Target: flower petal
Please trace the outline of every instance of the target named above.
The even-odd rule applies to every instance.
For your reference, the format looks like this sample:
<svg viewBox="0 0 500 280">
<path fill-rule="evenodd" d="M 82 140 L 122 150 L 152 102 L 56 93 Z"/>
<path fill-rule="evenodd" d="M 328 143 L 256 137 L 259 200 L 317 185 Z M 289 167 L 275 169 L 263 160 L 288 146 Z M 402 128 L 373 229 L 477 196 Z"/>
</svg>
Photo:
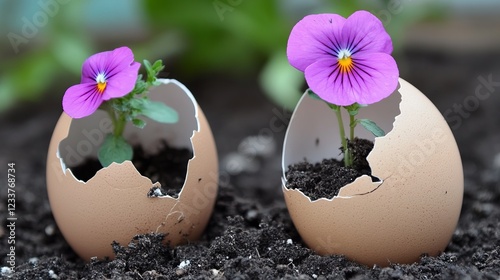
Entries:
<svg viewBox="0 0 500 280">
<path fill-rule="evenodd" d="M 311 64 L 318 60 L 328 58 L 333 56 L 337 58 L 337 54 L 340 49 L 340 42 L 337 40 L 341 38 L 342 27 L 347 19 L 335 14 L 318 14 L 305 17 L 294 26 L 289 37 L 287 48 L 287 53 L 288 59 L 291 65 L 301 71 L 303 71 Z"/>
<path fill-rule="evenodd" d="M 134 62 L 134 56 L 130 48 L 126 47 L 121 47 L 111 51 L 107 51 L 95 54 L 91 56 L 83 63 L 82 70 L 82 78 L 81 83 L 89 83 L 94 82 L 98 74 L 101 73 L 105 74 L 106 79 L 110 79 L 115 75 L 131 66 Z"/>
<path fill-rule="evenodd" d="M 133 64 L 117 73 L 115 75 L 108 79 L 106 87 L 102 95 L 103 100 L 108 100 L 112 98 L 116 98 L 125 96 L 133 90 L 135 86 L 137 79 L 138 75 L 138 71 L 140 67 L 140 63 L 134 62 Z"/>
<path fill-rule="evenodd" d="M 393 48 L 391 39 L 388 33 L 386 32 L 382 23 L 379 19 L 372 14 L 366 11 L 357 11 L 347 18 L 342 30 L 342 42 L 347 45 L 343 45 L 350 50 L 353 55 L 359 52 L 381 52 L 389 54 L 392 53 Z"/>
<path fill-rule="evenodd" d="M 105 71 L 108 79 L 111 79 L 122 71 L 126 70 L 134 64 L 134 57 L 133 53 L 130 48 L 126 47 L 121 47 L 112 51 L 106 62 L 107 63 Z M 133 79 L 135 84 L 137 76 L 137 72 Z"/>
<path fill-rule="evenodd" d="M 336 58 L 325 59 L 315 62 L 305 69 L 305 77 L 310 89 L 324 100 L 330 103 L 341 106 L 347 106 L 356 103 L 368 105 L 379 101 L 387 97 L 397 89 L 399 72 L 395 61 L 390 55 L 383 53 L 373 53 L 365 55 L 360 53 L 354 58 L 353 56 L 354 67 L 349 73 L 341 73 Z"/>
<path fill-rule="evenodd" d="M 98 53 L 91 56 L 85 60 L 82 66 L 82 73 L 81 84 L 90 83 L 96 83 L 96 78 L 100 73 L 105 74 L 105 69 L 106 61 L 110 58 L 112 51 L 108 51 L 104 52 Z"/>
<path fill-rule="evenodd" d="M 99 94 L 95 85 L 96 84 L 89 83 L 85 84 L 81 84 L 75 85 L 67 89 L 63 97 L 63 109 L 70 117 L 75 118 L 82 118 L 90 115 L 96 111 L 103 101 L 100 94 Z"/>
<path fill-rule="evenodd" d="M 357 103 L 366 105 L 376 103 L 389 96 L 397 89 L 399 76 L 399 71 L 396 62 L 392 56 L 386 53 L 377 53 L 365 54 L 360 53 L 353 57 L 354 67 L 352 74 L 352 78 L 357 82 L 352 84 L 360 86 L 354 86 L 355 90 L 363 91 L 358 100 Z"/>
</svg>

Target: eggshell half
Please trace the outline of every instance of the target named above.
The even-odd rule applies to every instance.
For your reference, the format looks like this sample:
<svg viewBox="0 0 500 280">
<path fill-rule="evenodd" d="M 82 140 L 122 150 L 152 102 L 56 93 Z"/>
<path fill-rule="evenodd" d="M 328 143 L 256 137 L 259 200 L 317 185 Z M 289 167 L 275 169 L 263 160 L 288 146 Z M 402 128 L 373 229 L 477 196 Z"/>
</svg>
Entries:
<svg viewBox="0 0 500 280">
<path fill-rule="evenodd" d="M 218 160 L 213 136 L 204 114 L 187 88 L 176 80 L 161 80 L 162 84 L 150 90 L 150 99 L 161 101 L 174 108 L 179 114 L 179 122 L 175 124 L 162 124 L 149 120 L 145 128 L 141 130 L 129 124 L 124 135 L 130 142 L 142 145 L 148 152 L 154 152 L 160 145 L 162 140 L 166 140 L 171 146 L 192 148 L 194 156 L 189 162 L 184 185 L 177 199 L 168 196 L 162 197 L 148 197 L 147 194 L 151 187 L 159 184 L 141 175 L 130 161 L 119 164 L 114 163 L 98 171 L 95 176 L 86 182 L 76 179 L 71 172 L 71 167 L 76 165 L 88 157 L 96 157 L 98 148 L 104 139 L 104 135 L 111 131 L 111 122 L 103 111 L 82 119 L 73 119 L 63 113 L 56 126 L 50 144 L 47 162 L 47 187 L 51 208 L 58 226 L 67 241 L 77 254 L 85 260 L 95 256 L 99 258 L 107 257 L 114 258 L 111 243 L 116 241 L 123 245 L 128 244 L 135 235 L 154 232 L 166 234 L 165 241 L 172 246 L 199 238 L 207 224 L 212 212 L 218 188 Z"/>
<path fill-rule="evenodd" d="M 387 132 L 386 136 L 375 138 L 374 148 L 367 158 L 373 174 L 381 180 L 375 183 L 366 175 L 343 187 L 334 199 L 323 198 L 313 201 L 300 191 L 286 188 L 285 172 L 288 166 L 306 159 L 310 162 L 317 162 L 325 158 L 340 158 L 339 151 L 340 143 L 336 116 L 323 101 L 313 99 L 306 94 L 302 97 L 293 114 L 285 138 L 283 154 L 283 191 L 288 209 L 295 226 L 306 244 L 321 255 L 338 254 L 367 265 L 387 266 L 391 263 L 410 263 L 418 261 L 422 254 L 436 256 L 446 248 L 456 227 L 460 213 L 463 195 L 463 173 L 460 155 L 452 133 L 445 120 L 438 110 L 420 91 L 401 78 L 397 91 L 383 101 L 361 109 L 360 118 L 367 117 L 375 121 Z M 371 139 L 361 126 L 357 131 L 357 135 Z"/>
</svg>

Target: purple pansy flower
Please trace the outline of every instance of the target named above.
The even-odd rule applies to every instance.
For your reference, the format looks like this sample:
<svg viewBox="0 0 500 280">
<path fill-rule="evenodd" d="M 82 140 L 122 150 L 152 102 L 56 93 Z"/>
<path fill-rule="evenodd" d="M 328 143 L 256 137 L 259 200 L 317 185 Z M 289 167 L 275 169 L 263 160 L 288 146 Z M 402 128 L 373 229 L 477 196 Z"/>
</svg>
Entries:
<svg viewBox="0 0 500 280">
<path fill-rule="evenodd" d="M 117 98 L 125 96 L 133 90 L 138 76 L 138 71 L 141 65 L 134 61 L 134 56 L 131 50 L 127 47 L 121 47 L 112 51 L 102 52 L 91 56 L 83 63 L 81 83 L 70 87 L 65 93 L 63 99 L 63 109 L 67 114 L 73 118 L 82 118 L 90 115 L 96 111 L 103 102 L 112 98 Z"/>
<path fill-rule="evenodd" d="M 311 90 L 324 100 L 335 105 L 346 106 L 356 103 L 366 105 L 375 103 L 387 97 L 397 89 L 399 72 L 394 58 L 390 55 L 393 49 L 391 39 L 385 30 L 380 20 L 368 12 L 359 10 L 346 19 L 336 14 L 320 14 L 306 16 L 293 27 L 289 38 L 287 48 L 287 54 L 290 64 L 299 70 L 305 73 L 305 78 Z"/>
</svg>

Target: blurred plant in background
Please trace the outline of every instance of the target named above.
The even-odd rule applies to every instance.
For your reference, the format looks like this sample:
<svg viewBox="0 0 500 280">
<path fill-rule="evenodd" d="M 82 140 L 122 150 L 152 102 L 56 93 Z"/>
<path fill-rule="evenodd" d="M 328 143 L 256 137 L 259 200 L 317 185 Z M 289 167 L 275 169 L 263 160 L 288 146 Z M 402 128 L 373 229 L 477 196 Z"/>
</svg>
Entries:
<svg viewBox="0 0 500 280">
<path fill-rule="evenodd" d="M 294 23 L 307 14 L 316 13 L 337 13 L 346 17 L 356 10 L 362 9 L 370 11 L 381 19 L 395 43 L 396 57 L 406 26 L 420 20 L 444 16 L 444 8 L 432 1 L 392 0 L 357 0 L 349 1 L 319 0 L 315 1 L 293 0 L 205 0 L 162 1 L 152 0 L 141 1 L 133 0 L 84 1 L 72 0 L 41 0 L 31 1 L 0 1 L 0 113 L 20 101 L 37 101 L 44 97 L 59 99 L 67 87 L 78 82 L 83 61 L 93 53 L 123 45 L 127 45 L 133 49 L 137 60 L 163 58 L 168 71 L 174 72 L 168 65 L 175 65 L 175 77 L 182 75 L 187 78 L 210 74 L 225 75 L 249 75 L 259 83 L 269 98 L 279 106 L 293 108 L 300 96 L 304 82 L 301 73 L 289 65 L 285 53 L 288 35 Z"/>
</svg>

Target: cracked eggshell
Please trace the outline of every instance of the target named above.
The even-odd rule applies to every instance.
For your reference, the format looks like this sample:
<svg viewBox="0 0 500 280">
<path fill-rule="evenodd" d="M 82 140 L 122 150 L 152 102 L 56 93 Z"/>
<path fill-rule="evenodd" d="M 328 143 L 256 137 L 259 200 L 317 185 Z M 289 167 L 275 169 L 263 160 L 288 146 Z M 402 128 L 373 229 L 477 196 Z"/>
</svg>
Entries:
<svg viewBox="0 0 500 280">
<path fill-rule="evenodd" d="M 323 198 L 312 201 L 300 191 L 286 188 L 285 173 L 289 165 L 306 159 L 310 162 L 318 162 L 325 158 L 340 158 L 339 152 L 340 142 L 336 117 L 324 102 L 312 98 L 305 94 L 298 104 L 293 114 L 285 137 L 283 155 L 283 191 L 288 209 L 294 224 L 306 244 L 321 255 L 339 254 L 366 265 L 388 266 L 392 263 L 410 263 L 418 261 L 422 254 L 436 256 L 446 248 L 457 225 L 463 199 L 463 173 L 460 155 L 452 133 L 444 118 L 437 109 L 420 91 L 400 78 L 398 89 L 389 98 L 360 110 L 360 118 L 371 118 L 387 132 L 386 136 L 375 138 L 373 150 L 367 158 L 374 176 L 381 182 L 373 182 L 365 174 L 342 188 L 337 196 L 332 199 Z M 364 138 L 374 139 L 360 127 L 356 134 Z"/>
<path fill-rule="evenodd" d="M 145 128 L 141 130 L 130 125 L 126 127 L 125 136 L 131 143 L 142 145 L 147 151 L 154 152 L 162 140 L 166 140 L 171 146 L 192 148 L 194 156 L 189 162 L 184 185 L 177 199 L 168 196 L 162 197 L 148 197 L 147 192 L 158 182 L 153 182 L 139 173 L 130 161 L 119 164 L 114 163 L 98 171 L 94 177 L 85 182 L 76 179 L 71 172 L 71 166 L 75 166 L 89 156 L 96 157 L 98 147 L 103 140 L 105 134 L 111 132 L 111 122 L 105 113 L 100 111 L 86 118 L 74 119 L 63 113 L 56 126 L 50 144 L 47 162 L 47 187 L 51 208 L 58 226 L 66 240 L 78 255 L 87 261 L 92 257 L 114 257 L 111 245 L 114 240 L 123 245 L 127 245 L 136 234 L 154 233 L 166 233 L 165 242 L 172 246 L 199 238 L 207 224 L 212 212 L 218 188 L 218 160 L 213 136 L 204 114 L 187 88 L 176 80 L 160 80 L 162 84 L 150 90 L 150 99 L 164 102 L 179 112 L 179 122 L 175 124 L 161 124 L 150 120 Z"/>
</svg>

